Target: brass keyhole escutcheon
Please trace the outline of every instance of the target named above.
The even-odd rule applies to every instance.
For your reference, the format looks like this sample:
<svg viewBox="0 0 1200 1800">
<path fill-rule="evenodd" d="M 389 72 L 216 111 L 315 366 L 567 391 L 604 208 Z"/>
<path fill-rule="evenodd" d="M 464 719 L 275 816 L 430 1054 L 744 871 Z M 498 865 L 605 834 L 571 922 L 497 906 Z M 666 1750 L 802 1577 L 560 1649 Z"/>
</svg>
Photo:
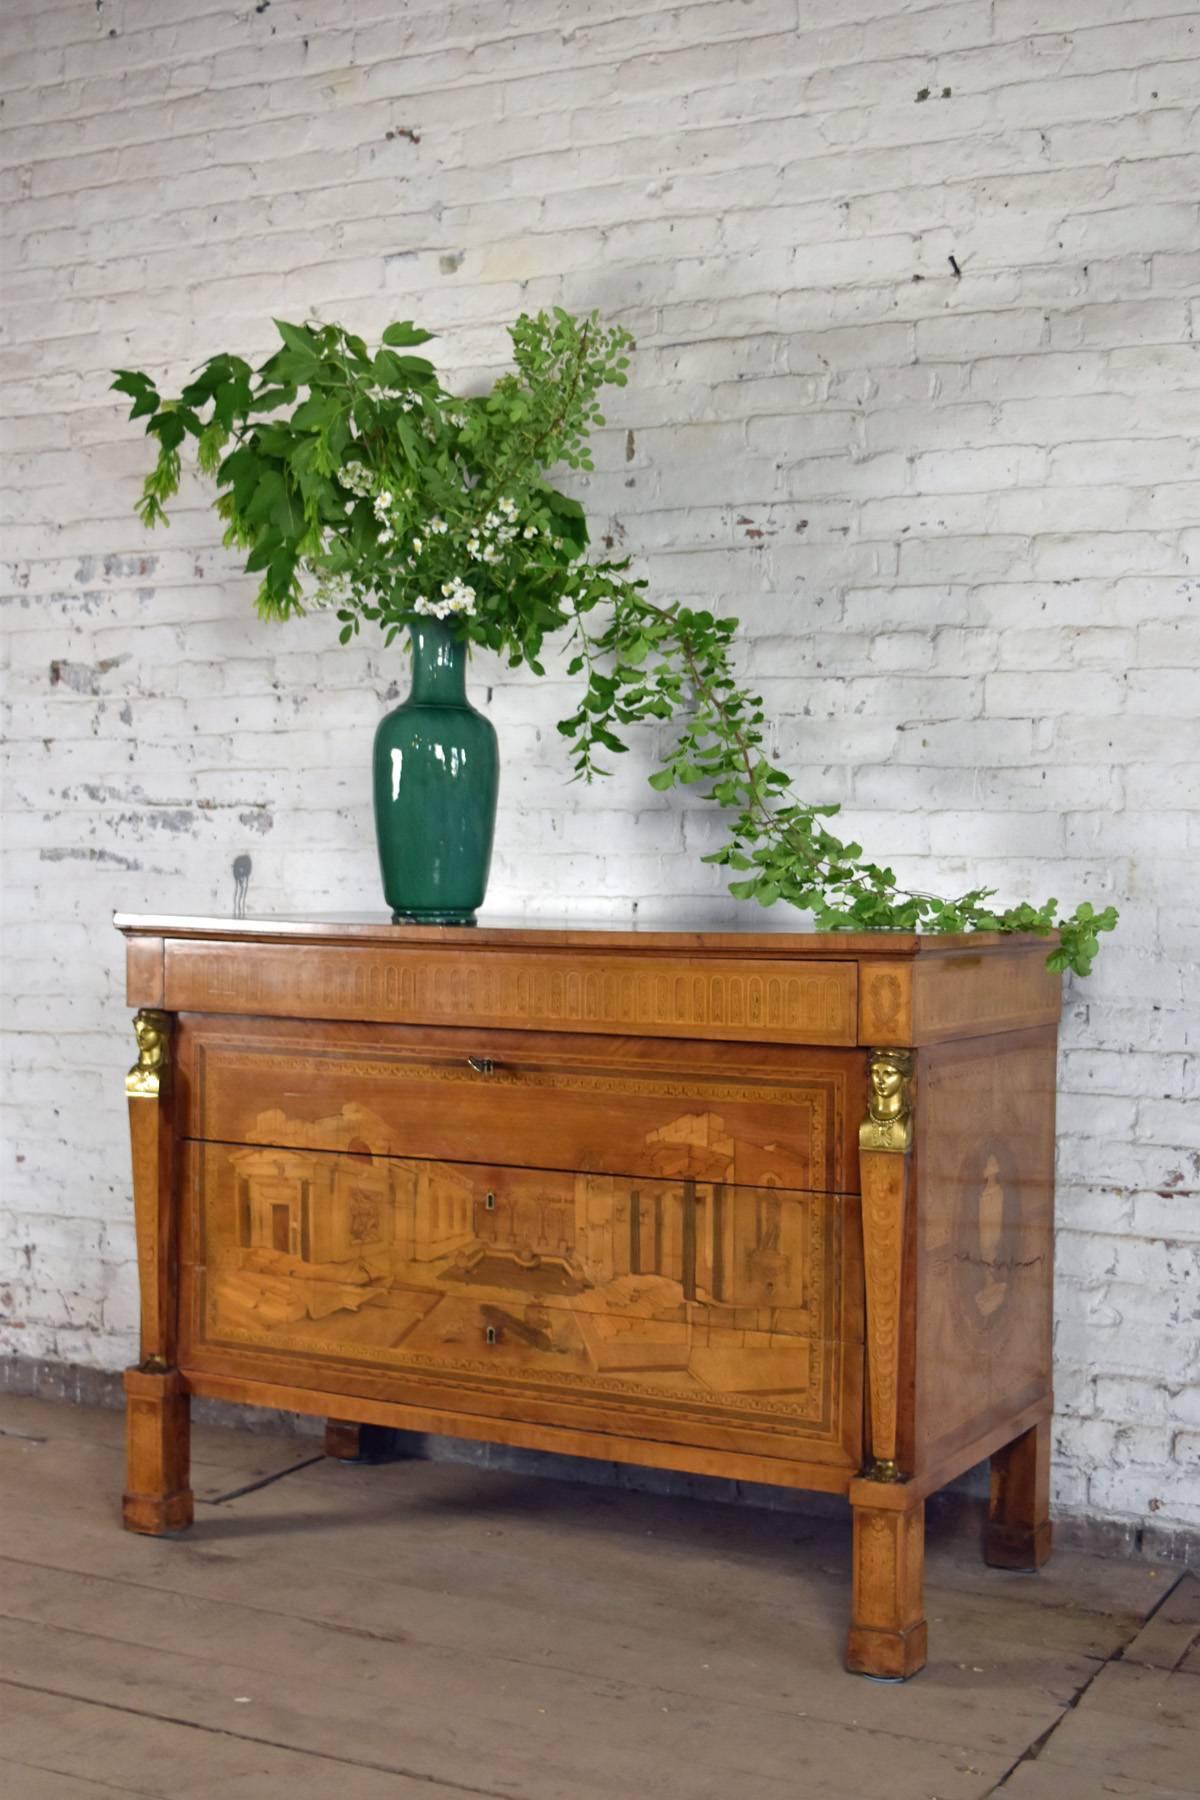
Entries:
<svg viewBox="0 0 1200 1800">
<path fill-rule="evenodd" d="M 494 1191 L 488 1190 L 485 1195 L 485 1210 L 490 1211 L 494 1211 L 496 1206 L 496 1196 Z"/>
<path fill-rule="evenodd" d="M 490 1346 L 496 1344 L 498 1335 L 495 1325 L 488 1325 L 485 1329 L 485 1343 Z"/>
</svg>

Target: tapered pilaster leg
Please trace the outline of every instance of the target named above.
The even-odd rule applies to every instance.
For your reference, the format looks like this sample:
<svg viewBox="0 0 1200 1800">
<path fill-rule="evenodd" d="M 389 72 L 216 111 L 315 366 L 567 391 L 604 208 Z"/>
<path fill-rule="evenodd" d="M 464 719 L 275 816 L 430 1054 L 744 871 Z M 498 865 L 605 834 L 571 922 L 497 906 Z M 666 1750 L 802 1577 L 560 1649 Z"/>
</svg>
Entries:
<svg viewBox="0 0 1200 1800">
<path fill-rule="evenodd" d="M 172 1015 L 154 1008 L 142 1008 L 133 1020 L 139 1058 L 125 1079 L 131 1138 L 134 1217 L 137 1240 L 141 1305 L 140 1362 L 125 1373 L 128 1475 L 122 1517 L 127 1530 L 162 1536 L 187 1529 L 193 1518 L 193 1498 L 190 1488 L 190 1400 L 177 1366 L 178 1238 L 172 1112 L 170 1107 Z"/>
<path fill-rule="evenodd" d="M 846 1655 L 847 1670 L 884 1679 L 905 1680 L 925 1667 L 928 1631 L 923 1611 L 924 1507 L 922 1502 L 909 1509 L 876 1508 L 855 1502 L 853 1506 L 853 1608 Z"/>
<path fill-rule="evenodd" d="M 126 1529 L 150 1535 L 168 1535 L 186 1530 L 193 1522 L 193 1497 L 190 1487 L 190 1398 L 177 1371 L 134 1369 L 126 1371 L 128 1483 L 123 1502 L 123 1522 Z"/>
<path fill-rule="evenodd" d="M 1034 1570 L 1046 1561 L 1052 1548 L 1052 1527 L 1049 1508 L 1050 1478 L 1050 1421 L 1044 1420 L 992 1455 L 990 1497 L 984 1537 L 984 1560 L 991 1566 L 1012 1570 Z"/>
</svg>

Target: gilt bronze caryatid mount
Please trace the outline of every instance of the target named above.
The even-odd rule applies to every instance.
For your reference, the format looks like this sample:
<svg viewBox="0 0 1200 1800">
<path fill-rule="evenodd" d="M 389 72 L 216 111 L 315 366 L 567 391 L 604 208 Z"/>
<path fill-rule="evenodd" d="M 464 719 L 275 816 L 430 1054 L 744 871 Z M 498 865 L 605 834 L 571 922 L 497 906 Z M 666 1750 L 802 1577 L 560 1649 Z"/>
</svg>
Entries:
<svg viewBox="0 0 1200 1800">
<path fill-rule="evenodd" d="M 869 1067 L 868 1115 L 859 1128 L 860 1150 L 905 1154 L 912 1148 L 912 1100 L 911 1087 L 913 1056 L 911 1049 L 880 1048 L 870 1051 Z"/>
<path fill-rule="evenodd" d="M 138 1047 L 138 1059 L 125 1077 L 126 1096 L 158 1098 L 168 1066 L 169 1048 L 172 1019 L 170 1014 L 156 1009 L 144 1008 L 137 1012 L 132 1024 Z"/>
</svg>

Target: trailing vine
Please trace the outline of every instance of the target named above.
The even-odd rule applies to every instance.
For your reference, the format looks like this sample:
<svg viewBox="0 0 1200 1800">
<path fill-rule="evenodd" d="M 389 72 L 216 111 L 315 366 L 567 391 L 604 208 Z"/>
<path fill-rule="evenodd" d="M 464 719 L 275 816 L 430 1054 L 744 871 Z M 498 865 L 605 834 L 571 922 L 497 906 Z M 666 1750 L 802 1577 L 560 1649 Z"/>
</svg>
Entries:
<svg viewBox="0 0 1200 1800">
<path fill-rule="evenodd" d="M 589 434 L 605 421 L 597 397 L 603 385 L 625 385 L 631 339 L 624 330 L 559 310 L 520 318 L 510 330 L 515 367 L 482 396 L 458 397 L 444 390 L 431 363 L 411 352 L 431 337 L 406 321 L 388 327 L 377 352 L 340 326 L 276 322 L 283 346 L 257 370 L 228 352 L 209 359 L 176 399 L 164 399 L 144 371 L 118 371 L 114 381 L 159 447 L 138 508 L 145 525 L 167 523 L 166 504 L 180 487 L 182 444 L 195 438 L 198 466 L 216 483 L 227 542 L 247 550 L 246 570 L 260 574 L 259 611 L 273 618 L 330 606 L 346 643 L 368 622 L 381 626 L 387 642 L 421 613 L 448 619 L 465 639 L 542 674 L 541 651 L 547 633 L 566 631 L 571 641 L 570 675 L 584 677 L 580 705 L 558 728 L 570 744 L 575 777 L 589 781 L 605 773 L 605 756 L 627 751 L 627 731 L 644 723 L 673 727 L 673 743 L 651 787 L 693 786 L 730 817 L 727 842 L 704 859 L 731 870 L 730 893 L 766 906 L 782 902 L 810 914 L 819 929 L 1059 933 L 1047 964 L 1085 974 L 1118 913 L 1084 903 L 1060 917 L 1057 900 L 997 908 L 993 889 L 976 888 L 951 900 L 901 887 L 893 873 L 829 831 L 839 807 L 806 803 L 767 752 L 763 701 L 738 679 L 732 663 L 738 619 L 649 598 L 646 582 L 630 577 L 628 561 L 591 556 L 584 510 L 546 479 L 556 465 L 590 470 Z"/>
</svg>

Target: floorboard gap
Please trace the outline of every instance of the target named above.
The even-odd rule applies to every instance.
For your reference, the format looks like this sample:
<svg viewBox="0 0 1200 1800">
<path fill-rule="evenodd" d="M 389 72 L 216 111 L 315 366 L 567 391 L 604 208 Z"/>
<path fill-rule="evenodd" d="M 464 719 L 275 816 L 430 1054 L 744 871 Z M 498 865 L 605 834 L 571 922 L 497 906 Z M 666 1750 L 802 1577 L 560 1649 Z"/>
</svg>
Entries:
<svg viewBox="0 0 1200 1800">
<path fill-rule="evenodd" d="M 1097 1659 L 1094 1669 L 1062 1709 L 1051 1725 L 1026 1747 L 990 1790 L 985 1800 L 1001 1793 L 1021 1766 L 1037 1760 L 1045 1747 L 1070 1713 L 1075 1711 L 1103 1670 L 1112 1664 L 1121 1661 L 1125 1652 L 1166 1603 L 1189 1572 L 1184 1568 L 1179 1573 L 1146 1616 L 1136 1626 L 1127 1638 L 1105 1657 Z"/>
<path fill-rule="evenodd" d="M 145 1719 L 231 1740 L 277 1750 L 346 1768 L 357 1768 L 426 1783 L 433 1789 L 448 1793 L 470 1795 L 479 1800 L 512 1800 L 511 1792 L 461 1783 L 451 1778 L 444 1779 L 424 1770 L 385 1764 L 369 1759 L 345 1757 L 247 1732 L 239 1732 L 148 1708 L 133 1707 L 98 1699 L 88 1694 L 56 1689 L 1 1676 L 0 1686 L 93 1707 L 124 1716 Z"/>
<path fill-rule="evenodd" d="M 113 1783 L 90 1772 L 86 1777 L 78 1777 L 93 1787 L 104 1789 L 118 1796 L 120 1800 L 169 1800 L 161 1788 L 150 1789 L 140 1786 Z M 60 1778 L 75 1780 L 74 1776 L 64 1776 L 63 1771 L 52 1766 L 34 1762 L 25 1757 L 7 1757 L 0 1753 L 0 1775 L 6 1768 L 17 1769 L 26 1769 Z"/>
<path fill-rule="evenodd" d="M 200 1500 L 199 1504 L 207 1506 L 215 1506 L 224 1504 L 274 1484 L 303 1469 L 326 1460 L 322 1453 L 303 1460 L 285 1469 L 258 1479 L 214 1498 Z"/>
</svg>

